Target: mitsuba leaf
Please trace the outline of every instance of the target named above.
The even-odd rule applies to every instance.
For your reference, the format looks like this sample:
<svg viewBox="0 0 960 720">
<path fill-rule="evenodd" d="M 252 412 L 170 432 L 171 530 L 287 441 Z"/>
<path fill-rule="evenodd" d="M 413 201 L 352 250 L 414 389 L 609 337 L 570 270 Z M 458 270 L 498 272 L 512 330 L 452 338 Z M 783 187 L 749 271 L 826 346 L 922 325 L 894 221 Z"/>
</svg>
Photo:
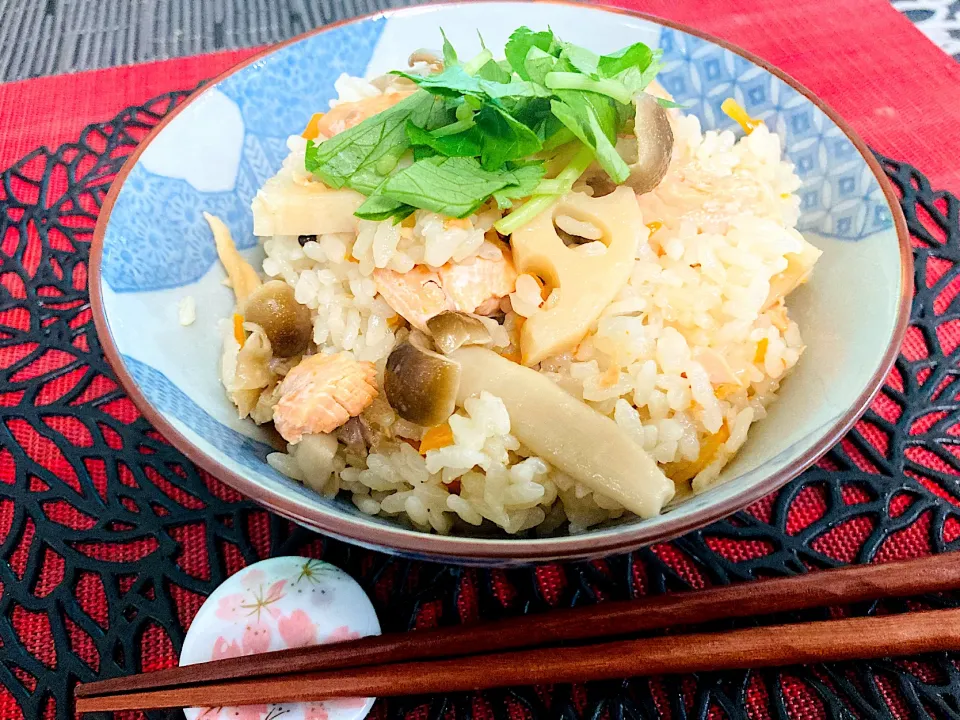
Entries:
<svg viewBox="0 0 960 720">
<path fill-rule="evenodd" d="M 357 217 L 368 220 L 381 221 L 393 218 L 401 220 L 413 212 L 415 208 L 375 192 L 366 199 L 354 213 Z"/>
<path fill-rule="evenodd" d="M 512 76 L 510 71 L 505 69 L 495 60 L 490 60 L 482 66 L 476 75 L 481 79 L 504 84 L 511 82 Z"/>
<path fill-rule="evenodd" d="M 552 113 L 582 142 L 594 150 L 597 162 L 616 183 L 622 183 L 629 175 L 629 169 L 615 149 L 615 134 L 613 141 L 608 137 L 607 131 L 592 104 L 572 99 L 574 104 L 556 100 L 551 103 Z"/>
<path fill-rule="evenodd" d="M 556 49 L 554 34 L 550 31 L 534 32 L 527 27 L 523 26 L 513 32 L 505 46 L 504 53 L 506 59 L 510 64 L 513 70 L 524 80 L 531 80 L 525 65 L 526 58 L 531 49 L 535 47 L 545 52 L 550 53 Z"/>
<path fill-rule="evenodd" d="M 479 155 L 481 151 L 481 147 L 477 133 L 469 131 L 449 135 L 437 136 L 408 122 L 406 128 L 407 137 L 414 146 L 427 146 L 438 154 L 449 157 L 473 157 Z"/>
<path fill-rule="evenodd" d="M 444 67 L 451 67 L 459 64 L 457 54 L 441 27 L 441 34 L 443 38 L 442 56 L 443 54 Z"/>
<path fill-rule="evenodd" d="M 518 160 L 540 151 L 542 144 L 536 133 L 501 109 L 492 105 L 488 105 L 481 109 L 476 118 L 476 127 L 474 133 L 479 141 L 481 166 L 486 170 L 495 170 L 501 168 L 507 161 Z"/>
<path fill-rule="evenodd" d="M 384 195 L 398 202 L 426 209 L 450 217 L 458 218 L 470 216 L 494 193 L 516 182 L 511 173 L 496 173 L 485 171 L 475 158 L 448 158 L 437 156 L 422 160 L 388 178 L 382 190 Z"/>
<path fill-rule="evenodd" d="M 514 200 L 529 197 L 533 192 L 543 177 L 544 173 L 544 167 L 542 163 L 532 163 L 515 168 L 511 172 L 516 183 L 495 192 L 493 196 L 500 209 L 506 209 L 512 206 Z"/>
<path fill-rule="evenodd" d="M 557 58 L 535 46 L 529 50 L 524 62 L 528 77 L 530 81 L 543 85 L 544 79 L 547 73 L 552 72 L 557 64 Z"/>
<path fill-rule="evenodd" d="M 599 58 L 597 68 L 602 76 L 608 78 L 615 77 L 628 68 L 635 68 L 642 73 L 653 61 L 654 53 L 645 43 L 635 43 L 616 52 Z"/>
<path fill-rule="evenodd" d="M 595 76 L 598 71 L 598 65 L 600 58 L 594 53 L 582 47 L 566 43 L 563 48 L 560 58 L 567 61 L 573 68 L 584 75 Z"/>
<path fill-rule="evenodd" d="M 390 108 L 319 144 L 308 142 L 304 166 L 330 187 L 337 188 L 348 186 L 366 195 L 373 194 L 389 171 L 410 146 L 405 130 L 408 121 L 420 127 L 431 127 L 444 113 L 451 115 L 430 94 L 417 92 Z"/>
</svg>

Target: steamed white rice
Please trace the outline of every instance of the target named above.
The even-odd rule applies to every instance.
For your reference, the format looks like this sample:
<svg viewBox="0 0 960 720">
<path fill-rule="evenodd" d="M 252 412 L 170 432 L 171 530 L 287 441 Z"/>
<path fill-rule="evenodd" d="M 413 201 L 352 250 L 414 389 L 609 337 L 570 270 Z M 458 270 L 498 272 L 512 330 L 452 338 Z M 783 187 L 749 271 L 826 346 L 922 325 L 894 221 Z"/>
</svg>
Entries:
<svg viewBox="0 0 960 720">
<path fill-rule="evenodd" d="M 646 227 L 639 228 L 635 267 L 627 285 L 576 349 L 541 362 L 540 371 L 614 421 L 653 457 L 677 485 L 678 499 L 710 487 L 746 438 L 750 425 L 763 418 L 781 383 L 804 349 L 800 333 L 781 302 L 768 303 L 771 280 L 787 268 L 786 254 L 801 252 L 805 242 L 796 230 L 799 180 L 782 155 L 779 137 L 761 126 L 738 140 L 731 132 L 703 132 L 696 117 L 672 114 L 675 142 L 670 170 L 657 189 L 638 198 Z M 546 534 L 566 523 L 573 534 L 625 514 L 619 505 L 587 489 L 525 450 L 511 433 L 510 419 L 501 399 L 486 393 L 470 400 L 450 420 L 454 443 L 421 455 L 413 446 L 425 430 L 400 419 L 381 396 L 362 415 L 376 439 L 367 455 L 332 438 L 311 439 L 267 458 L 274 467 L 326 495 L 346 493 L 361 512 L 401 519 L 422 530 L 444 533 L 489 522 L 511 534 L 531 530 Z M 265 239 L 263 273 L 293 286 L 296 300 L 310 309 L 318 352 L 347 351 L 376 365 L 380 382 L 387 355 L 408 330 L 377 292 L 371 274 L 376 267 L 405 272 L 420 262 L 435 266 L 496 250 L 484 237 L 501 213 L 490 209 L 455 223 L 422 209 L 404 223 L 360 221 L 359 233 L 322 235 L 302 245 L 296 236 L 276 236 Z M 225 330 L 224 382 L 242 411 L 261 423 L 269 420 L 284 364 L 270 361 L 268 382 L 256 389 L 237 382 L 240 347 Z M 505 355 L 517 351 L 517 321 L 549 307 L 556 297 L 543 300 L 535 278 L 520 275 L 514 292 L 500 303 L 505 316 L 493 342 Z M 294 136 L 281 175 L 309 183 L 303 167 L 304 140 Z M 341 102 L 379 93 L 378 88 L 352 77 L 337 82 Z M 595 229 L 570 217 L 557 220 L 561 229 L 590 240 Z M 601 242 L 587 243 L 578 252 L 604 252 Z M 578 188 L 592 193 L 585 180 Z"/>
</svg>

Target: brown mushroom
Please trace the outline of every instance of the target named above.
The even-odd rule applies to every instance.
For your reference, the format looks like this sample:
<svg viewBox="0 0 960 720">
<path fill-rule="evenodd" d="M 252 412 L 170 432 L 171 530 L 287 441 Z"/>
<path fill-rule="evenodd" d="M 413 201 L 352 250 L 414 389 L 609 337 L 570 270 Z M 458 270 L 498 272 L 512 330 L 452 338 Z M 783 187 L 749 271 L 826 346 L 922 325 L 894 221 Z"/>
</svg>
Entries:
<svg viewBox="0 0 960 720">
<path fill-rule="evenodd" d="M 368 448 L 372 445 L 371 432 L 362 416 L 355 416 L 350 419 L 339 429 L 337 437 L 340 442 L 347 446 L 347 451 L 365 458 Z"/>
<path fill-rule="evenodd" d="M 383 389 L 389 403 L 404 420 L 423 426 L 432 427 L 446 421 L 454 411 L 460 376 L 459 364 L 430 349 L 427 337 L 415 332 L 410 335 L 407 340 L 395 347 L 388 358 L 384 374 Z"/>
<path fill-rule="evenodd" d="M 408 66 L 414 68 L 418 63 L 423 63 L 428 66 L 431 73 L 438 73 L 444 69 L 444 62 L 435 53 L 429 50 L 421 48 L 413 52 L 408 59 Z"/>
<path fill-rule="evenodd" d="M 464 345 L 484 344 L 491 340 L 490 332 L 484 324 L 477 318 L 466 313 L 458 312 L 444 312 L 427 320 L 427 327 L 437 348 L 444 354 L 448 354 Z"/>
<path fill-rule="evenodd" d="M 286 282 L 275 280 L 264 284 L 253 291 L 246 300 L 243 309 L 244 319 L 262 327 L 271 344 L 274 356 L 285 358 L 295 356 L 307 349 L 312 333 L 312 325 L 309 309 L 296 301 L 293 290 Z"/>
<path fill-rule="evenodd" d="M 666 110 L 651 94 L 641 94 L 636 100 L 635 134 L 637 142 L 637 161 L 630 164 L 630 175 L 625 183 L 637 193 L 642 194 L 653 190 L 661 181 L 669 168 L 674 142 L 674 138 Z"/>
</svg>

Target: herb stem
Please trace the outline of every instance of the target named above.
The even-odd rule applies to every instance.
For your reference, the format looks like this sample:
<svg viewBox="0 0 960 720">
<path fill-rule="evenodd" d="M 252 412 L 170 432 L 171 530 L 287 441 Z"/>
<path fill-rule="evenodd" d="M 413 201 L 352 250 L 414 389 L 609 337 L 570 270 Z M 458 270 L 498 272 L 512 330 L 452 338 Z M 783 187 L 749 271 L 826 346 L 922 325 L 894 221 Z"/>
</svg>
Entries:
<svg viewBox="0 0 960 720">
<path fill-rule="evenodd" d="M 463 65 L 463 69 L 466 74 L 470 76 L 474 75 L 488 62 L 494 58 L 490 50 L 484 48 L 479 54 Z"/>
<path fill-rule="evenodd" d="M 630 92 L 621 82 L 609 79 L 602 79 L 598 80 L 582 74 L 569 72 L 549 72 L 544 79 L 544 83 L 547 88 L 553 90 L 574 90 L 595 92 L 610 97 L 623 104 L 628 105 L 633 101 Z"/>
<path fill-rule="evenodd" d="M 439 128 L 433 131 L 433 135 L 436 137 L 442 137 L 452 135 L 469 129 L 476 124 L 472 116 L 468 119 L 460 120 Z"/>
<path fill-rule="evenodd" d="M 557 188 L 570 187 L 583 173 L 594 159 L 594 151 L 588 146 L 584 145 L 577 153 L 566 167 L 551 181 L 542 181 L 532 197 L 516 211 L 511 213 L 497 222 L 494 226 L 497 231 L 504 235 L 510 235 L 516 230 L 529 222 L 553 205 L 562 193 L 556 194 L 537 194 L 544 182 L 554 182 Z"/>
</svg>

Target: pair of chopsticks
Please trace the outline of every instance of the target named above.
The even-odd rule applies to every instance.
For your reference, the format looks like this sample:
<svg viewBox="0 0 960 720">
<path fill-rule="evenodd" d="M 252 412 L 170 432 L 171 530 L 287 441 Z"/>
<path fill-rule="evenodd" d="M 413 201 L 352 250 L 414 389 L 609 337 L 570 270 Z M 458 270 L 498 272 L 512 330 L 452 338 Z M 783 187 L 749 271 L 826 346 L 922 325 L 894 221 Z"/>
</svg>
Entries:
<svg viewBox="0 0 960 720">
<path fill-rule="evenodd" d="M 314 701 L 337 697 L 394 696 L 489 689 L 503 686 L 578 682 L 635 676 L 875 658 L 960 649 L 960 608 L 897 615 L 855 618 L 625 640 L 598 640 L 705 622 L 960 589 L 960 559 L 949 554 L 902 562 L 852 567 L 789 577 L 552 612 L 486 624 L 379 636 L 333 644 L 241 657 L 78 685 L 76 692 L 78 712 L 200 706 L 211 707 Z"/>
</svg>

